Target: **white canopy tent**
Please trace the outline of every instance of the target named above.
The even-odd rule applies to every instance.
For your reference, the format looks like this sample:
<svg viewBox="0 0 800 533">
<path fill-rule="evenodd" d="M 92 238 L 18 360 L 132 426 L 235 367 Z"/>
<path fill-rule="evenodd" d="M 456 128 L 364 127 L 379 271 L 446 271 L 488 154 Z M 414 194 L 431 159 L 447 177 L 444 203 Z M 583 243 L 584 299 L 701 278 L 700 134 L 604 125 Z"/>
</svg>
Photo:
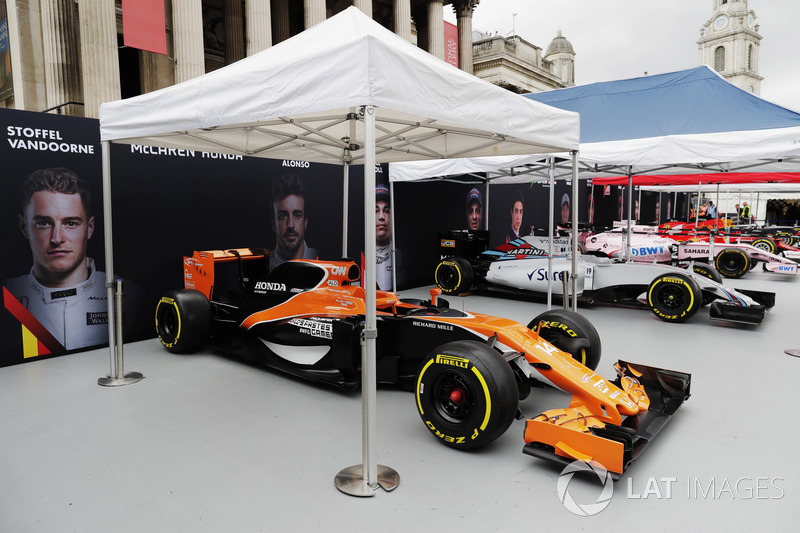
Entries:
<svg viewBox="0 0 800 533">
<path fill-rule="evenodd" d="M 427 54 L 352 7 L 278 45 L 226 67 L 180 84 L 130 99 L 100 105 L 100 128 L 104 159 L 104 203 L 106 211 L 106 269 L 113 280 L 110 143 L 130 143 L 268 158 L 310 161 L 343 165 L 346 187 L 349 164 L 365 164 L 365 286 L 366 300 L 365 347 L 362 364 L 364 447 L 362 464 L 343 470 L 337 477 L 337 487 L 351 494 L 369 497 L 378 486 L 391 490 L 391 468 L 380 472 L 374 458 L 376 313 L 375 224 L 368 223 L 374 218 L 375 164 L 386 162 L 478 156 L 544 153 L 576 150 L 579 138 L 579 115 L 534 102 L 478 79 Z M 124 380 L 119 349 L 114 370 L 114 308 L 109 306 L 112 372 Z M 109 287 L 109 301 L 113 301 L 113 290 Z"/>
</svg>

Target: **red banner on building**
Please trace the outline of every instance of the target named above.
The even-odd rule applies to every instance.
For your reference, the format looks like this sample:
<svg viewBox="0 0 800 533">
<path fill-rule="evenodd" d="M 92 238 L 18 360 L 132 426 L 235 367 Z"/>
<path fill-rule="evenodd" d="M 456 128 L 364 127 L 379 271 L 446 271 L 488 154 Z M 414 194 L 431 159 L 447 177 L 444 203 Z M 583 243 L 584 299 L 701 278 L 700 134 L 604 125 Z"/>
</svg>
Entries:
<svg viewBox="0 0 800 533">
<path fill-rule="evenodd" d="M 459 67 L 458 30 L 457 26 L 444 20 L 445 59 L 446 62 L 456 67 Z"/>
<path fill-rule="evenodd" d="M 122 0 L 122 14 L 124 45 L 161 54 L 167 54 L 164 0 Z"/>
</svg>

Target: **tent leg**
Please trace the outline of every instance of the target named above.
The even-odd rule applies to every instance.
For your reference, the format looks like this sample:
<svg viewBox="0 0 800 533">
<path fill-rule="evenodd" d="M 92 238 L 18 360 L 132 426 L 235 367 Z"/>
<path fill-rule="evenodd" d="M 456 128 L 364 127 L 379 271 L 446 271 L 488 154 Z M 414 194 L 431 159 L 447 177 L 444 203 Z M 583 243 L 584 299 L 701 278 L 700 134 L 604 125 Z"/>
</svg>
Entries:
<svg viewBox="0 0 800 533">
<path fill-rule="evenodd" d="M 365 253 L 365 271 L 363 283 L 365 291 L 365 321 L 362 336 L 362 464 L 349 467 L 342 470 L 335 476 L 335 487 L 348 495 L 364 497 L 373 495 L 376 488 L 380 487 L 388 492 L 396 488 L 399 483 L 399 475 L 391 468 L 377 464 L 374 447 L 376 432 L 376 390 L 377 386 L 376 367 L 377 314 L 376 307 L 376 229 L 374 221 L 375 171 L 375 141 L 376 123 L 374 106 L 365 106 L 363 112 L 365 123 L 365 147 L 364 180 L 365 201 L 364 210 L 366 224 L 364 249 Z"/>
<path fill-rule="evenodd" d="M 118 386 L 131 384 L 140 381 L 144 376 L 138 372 L 125 373 L 123 361 L 122 308 L 122 280 L 114 279 L 112 216 L 110 181 L 111 177 L 110 158 L 110 144 L 107 140 L 101 144 L 102 152 L 103 201 L 105 230 L 104 234 L 106 271 L 106 283 L 107 293 L 110 365 L 110 373 L 106 376 L 98 379 L 98 384 L 102 386 Z"/>
</svg>

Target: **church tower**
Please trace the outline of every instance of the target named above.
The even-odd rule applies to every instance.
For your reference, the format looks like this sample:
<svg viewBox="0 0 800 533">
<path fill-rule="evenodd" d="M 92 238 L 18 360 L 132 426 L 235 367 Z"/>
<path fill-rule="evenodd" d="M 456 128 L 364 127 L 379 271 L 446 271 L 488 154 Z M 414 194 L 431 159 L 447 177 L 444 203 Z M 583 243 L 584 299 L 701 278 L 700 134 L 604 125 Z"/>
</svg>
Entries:
<svg viewBox="0 0 800 533">
<path fill-rule="evenodd" d="M 701 37 L 698 43 L 700 62 L 711 67 L 731 83 L 756 95 L 760 95 L 760 84 L 763 78 L 758 73 L 759 63 L 758 59 L 761 37 L 758 32 L 759 26 L 756 22 L 756 13 L 748 8 L 748 0 L 713 0 L 713 14 L 700 30 Z"/>
</svg>

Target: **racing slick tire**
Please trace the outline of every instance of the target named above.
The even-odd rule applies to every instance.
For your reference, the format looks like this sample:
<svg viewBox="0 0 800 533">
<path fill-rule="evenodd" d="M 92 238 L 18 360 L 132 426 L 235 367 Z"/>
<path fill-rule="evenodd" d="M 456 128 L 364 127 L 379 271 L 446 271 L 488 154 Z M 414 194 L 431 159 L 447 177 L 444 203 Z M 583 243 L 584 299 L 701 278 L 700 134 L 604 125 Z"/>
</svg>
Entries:
<svg viewBox="0 0 800 533">
<path fill-rule="evenodd" d="M 718 283 L 723 283 L 723 278 L 719 271 L 712 266 L 706 263 L 694 263 L 692 269 L 693 272 L 699 275 L 710 279 Z"/>
<path fill-rule="evenodd" d="M 601 342 L 599 334 L 589 320 L 577 313 L 569 310 L 559 309 L 552 309 L 537 316 L 528 324 L 528 328 L 539 333 L 540 337 L 561 350 L 567 352 L 576 360 L 592 370 L 596 369 L 600 361 L 601 355 Z M 539 332 L 539 326 L 543 326 Z M 585 345 L 588 340 L 588 347 Z"/>
<path fill-rule="evenodd" d="M 204 294 L 196 290 L 188 289 L 186 290 L 172 290 L 165 293 L 158 302 L 156 309 L 156 330 L 160 341 L 167 350 L 173 353 L 184 353 L 193 351 L 201 347 L 208 339 L 211 326 L 211 306 Z"/>
<path fill-rule="evenodd" d="M 715 266 L 722 276 L 729 278 L 740 278 L 751 269 L 752 263 L 750 256 L 745 251 L 734 248 L 726 248 L 716 255 L 714 262 Z"/>
<path fill-rule="evenodd" d="M 655 278 L 650 284 L 647 291 L 647 301 L 652 312 L 659 318 L 668 322 L 682 322 L 692 317 L 702 305 L 702 292 L 695 280 L 688 275 L 677 273 L 675 274 L 664 274 Z"/>
<path fill-rule="evenodd" d="M 457 295 L 467 291 L 471 288 L 474 275 L 472 266 L 465 258 L 454 256 L 446 258 L 440 262 L 435 271 L 435 281 L 437 285 L 445 294 L 452 295 Z"/>
<path fill-rule="evenodd" d="M 795 246 L 797 242 L 797 237 L 790 232 L 786 231 L 777 231 L 773 236 L 775 240 L 778 240 L 789 246 Z"/>
<path fill-rule="evenodd" d="M 776 254 L 778 251 L 778 247 L 775 241 L 771 238 L 766 237 L 762 237 L 754 240 L 751 244 L 754 247 L 771 254 Z"/>
<path fill-rule="evenodd" d="M 723 277 L 714 267 L 706 263 L 693 263 L 692 270 L 695 274 L 708 278 L 718 283 L 723 284 Z M 716 296 L 706 296 L 705 292 L 702 301 L 702 306 L 708 305 L 716 300 Z"/>
<path fill-rule="evenodd" d="M 415 397 L 419 414 L 429 431 L 447 446 L 463 450 L 479 448 L 488 444 L 502 435 L 509 427 L 515 418 L 519 403 L 517 386 L 512 369 L 500 354 L 486 344 L 469 340 L 462 340 L 444 344 L 433 351 L 422 361 L 417 375 Z"/>
</svg>

